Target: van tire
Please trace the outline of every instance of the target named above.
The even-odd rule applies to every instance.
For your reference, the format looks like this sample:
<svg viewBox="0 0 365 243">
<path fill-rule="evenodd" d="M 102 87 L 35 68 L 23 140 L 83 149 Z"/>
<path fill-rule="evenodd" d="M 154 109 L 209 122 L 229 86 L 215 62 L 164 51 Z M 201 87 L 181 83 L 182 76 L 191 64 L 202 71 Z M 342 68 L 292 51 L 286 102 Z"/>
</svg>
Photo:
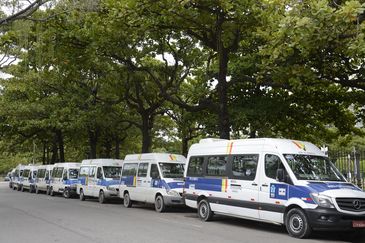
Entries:
<svg viewBox="0 0 365 243">
<path fill-rule="evenodd" d="M 85 197 L 84 193 L 82 189 L 80 189 L 80 193 L 79 197 L 80 201 L 85 201 Z"/>
<path fill-rule="evenodd" d="M 104 204 L 106 201 L 104 192 L 102 190 L 99 192 L 99 196 L 98 199 L 100 204 Z"/>
<path fill-rule="evenodd" d="M 303 238 L 307 238 L 311 234 L 312 230 L 309 224 L 308 219 L 304 211 L 298 208 L 292 208 L 286 215 L 285 220 L 285 224 L 288 234 L 293 237 L 302 239 Z"/>
<path fill-rule="evenodd" d="M 68 199 L 69 197 L 70 199 L 70 190 L 68 188 L 64 188 L 64 190 L 63 194 L 64 198 Z"/>
<path fill-rule="evenodd" d="M 128 208 L 132 207 L 132 200 L 131 200 L 128 192 L 126 192 L 123 197 L 123 203 L 126 208 Z"/>
<path fill-rule="evenodd" d="M 209 221 L 213 218 L 214 214 L 215 213 L 211 210 L 210 205 L 207 199 L 202 199 L 198 204 L 198 215 L 201 220 L 205 221 Z"/>
<path fill-rule="evenodd" d="M 164 202 L 163 196 L 161 195 L 157 195 L 155 199 L 155 209 L 157 212 L 161 213 L 165 211 L 166 211 L 166 206 Z"/>
<path fill-rule="evenodd" d="M 31 185 L 29 188 L 29 193 L 33 193 L 33 189 Z"/>
<path fill-rule="evenodd" d="M 21 187 L 20 191 L 23 192 L 24 192 L 24 186 L 21 186 Z"/>
<path fill-rule="evenodd" d="M 37 186 L 35 188 L 35 193 L 38 194 L 39 194 L 39 190 Z"/>
<path fill-rule="evenodd" d="M 54 187 L 50 187 L 49 195 L 53 197 L 55 194 L 53 188 Z"/>
<path fill-rule="evenodd" d="M 47 187 L 46 190 L 46 195 L 49 195 L 50 193 L 50 187 Z"/>
</svg>

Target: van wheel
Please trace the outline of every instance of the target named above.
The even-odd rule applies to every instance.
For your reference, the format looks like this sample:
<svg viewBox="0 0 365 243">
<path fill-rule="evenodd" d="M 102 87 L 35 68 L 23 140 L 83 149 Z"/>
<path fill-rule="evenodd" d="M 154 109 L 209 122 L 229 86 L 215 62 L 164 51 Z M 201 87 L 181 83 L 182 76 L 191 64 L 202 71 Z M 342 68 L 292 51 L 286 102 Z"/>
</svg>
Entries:
<svg viewBox="0 0 365 243">
<path fill-rule="evenodd" d="M 211 209 L 209 203 L 206 199 L 204 199 L 200 201 L 198 205 L 198 214 L 199 218 L 203 220 L 204 221 L 210 221 L 212 218 L 214 214 Z"/>
<path fill-rule="evenodd" d="M 50 187 L 47 187 L 46 191 L 46 195 L 49 195 L 50 193 Z"/>
<path fill-rule="evenodd" d="M 33 193 L 33 189 L 31 185 L 29 188 L 29 193 Z"/>
<path fill-rule="evenodd" d="M 285 224 L 288 234 L 293 237 L 298 238 L 306 238 L 311 234 L 312 230 L 310 226 L 309 225 L 307 217 L 303 211 L 304 210 L 302 210 L 298 208 L 292 208 L 287 214 L 285 220 Z"/>
<path fill-rule="evenodd" d="M 82 189 L 80 189 L 80 196 L 79 197 L 80 201 L 85 201 L 85 197 L 84 193 Z"/>
<path fill-rule="evenodd" d="M 24 192 L 24 186 L 21 186 L 21 187 L 20 191 L 23 192 Z"/>
<path fill-rule="evenodd" d="M 13 185 L 12 189 L 14 190 L 18 189 Z"/>
<path fill-rule="evenodd" d="M 70 198 L 70 192 L 68 188 L 65 188 L 63 194 L 64 198 L 68 198 L 66 199 Z"/>
<path fill-rule="evenodd" d="M 39 190 L 37 186 L 35 188 L 35 193 L 38 194 L 39 194 Z"/>
<path fill-rule="evenodd" d="M 99 192 L 99 196 L 98 199 L 100 204 L 104 204 L 106 201 L 104 192 L 102 190 Z"/>
<path fill-rule="evenodd" d="M 53 188 L 54 187 L 50 187 L 49 195 L 53 197 L 55 194 Z"/>
<path fill-rule="evenodd" d="M 164 212 L 166 209 L 166 204 L 165 206 L 164 201 L 162 195 L 158 195 L 155 199 L 155 210 L 160 213 Z"/>
<path fill-rule="evenodd" d="M 131 200 L 128 192 L 127 191 L 124 195 L 123 200 L 124 198 L 123 203 L 126 208 L 130 208 L 132 206 L 132 202 Z"/>
</svg>

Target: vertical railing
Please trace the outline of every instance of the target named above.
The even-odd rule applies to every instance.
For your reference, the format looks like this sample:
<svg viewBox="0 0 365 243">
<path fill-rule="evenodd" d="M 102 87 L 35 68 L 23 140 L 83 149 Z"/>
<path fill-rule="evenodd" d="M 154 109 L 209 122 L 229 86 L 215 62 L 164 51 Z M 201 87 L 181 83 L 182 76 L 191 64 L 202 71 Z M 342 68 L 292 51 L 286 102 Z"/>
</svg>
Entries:
<svg viewBox="0 0 365 243">
<path fill-rule="evenodd" d="M 331 160 L 336 166 L 342 174 L 346 177 L 348 181 L 353 183 L 365 189 L 365 151 L 359 151 L 354 148 L 352 151 L 347 151 L 343 150 L 341 151 L 337 151 L 329 150 L 328 156 Z"/>
</svg>

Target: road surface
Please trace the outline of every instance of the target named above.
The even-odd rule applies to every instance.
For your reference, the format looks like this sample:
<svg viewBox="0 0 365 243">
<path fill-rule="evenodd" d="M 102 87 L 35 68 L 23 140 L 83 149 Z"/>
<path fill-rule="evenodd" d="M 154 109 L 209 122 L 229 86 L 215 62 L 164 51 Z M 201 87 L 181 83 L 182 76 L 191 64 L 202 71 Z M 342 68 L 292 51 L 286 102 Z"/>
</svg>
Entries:
<svg viewBox="0 0 365 243">
<path fill-rule="evenodd" d="M 205 242 L 214 243 L 271 242 L 289 243 L 296 242 L 350 242 L 349 233 L 327 232 L 315 233 L 310 239 L 300 240 L 289 237 L 283 227 L 259 222 L 225 217 L 217 217 L 211 222 L 203 222 L 198 219 L 195 211 L 187 208 L 170 210 L 166 213 L 157 214 L 151 206 L 139 205 L 132 208 L 125 208 L 118 202 L 100 205 L 96 200 L 89 200 L 82 202 L 77 199 L 65 199 L 60 196 L 52 197 L 42 194 L 38 195 L 27 192 L 14 191 L 7 187 L 7 183 L 0 183 L 0 243 L 15 242 L 36 243 L 65 242 L 88 243 L 117 243 L 121 242 L 132 243 L 173 243 L 177 242 L 186 243 Z M 355 238 L 355 242 L 365 242 L 365 236 L 363 234 Z"/>
</svg>

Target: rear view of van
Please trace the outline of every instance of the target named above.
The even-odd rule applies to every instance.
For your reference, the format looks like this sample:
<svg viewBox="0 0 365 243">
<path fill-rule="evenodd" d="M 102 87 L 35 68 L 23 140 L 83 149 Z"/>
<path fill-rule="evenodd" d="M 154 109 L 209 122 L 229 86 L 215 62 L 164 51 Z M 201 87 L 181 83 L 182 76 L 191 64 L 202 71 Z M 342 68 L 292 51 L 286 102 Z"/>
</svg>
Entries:
<svg viewBox="0 0 365 243">
<path fill-rule="evenodd" d="M 45 191 L 48 195 L 50 182 L 51 177 L 51 173 L 53 169 L 54 166 L 52 165 L 41 165 L 39 166 L 38 166 L 36 182 L 35 183 L 35 193 L 37 194 L 43 191 L 44 193 Z"/>
</svg>

